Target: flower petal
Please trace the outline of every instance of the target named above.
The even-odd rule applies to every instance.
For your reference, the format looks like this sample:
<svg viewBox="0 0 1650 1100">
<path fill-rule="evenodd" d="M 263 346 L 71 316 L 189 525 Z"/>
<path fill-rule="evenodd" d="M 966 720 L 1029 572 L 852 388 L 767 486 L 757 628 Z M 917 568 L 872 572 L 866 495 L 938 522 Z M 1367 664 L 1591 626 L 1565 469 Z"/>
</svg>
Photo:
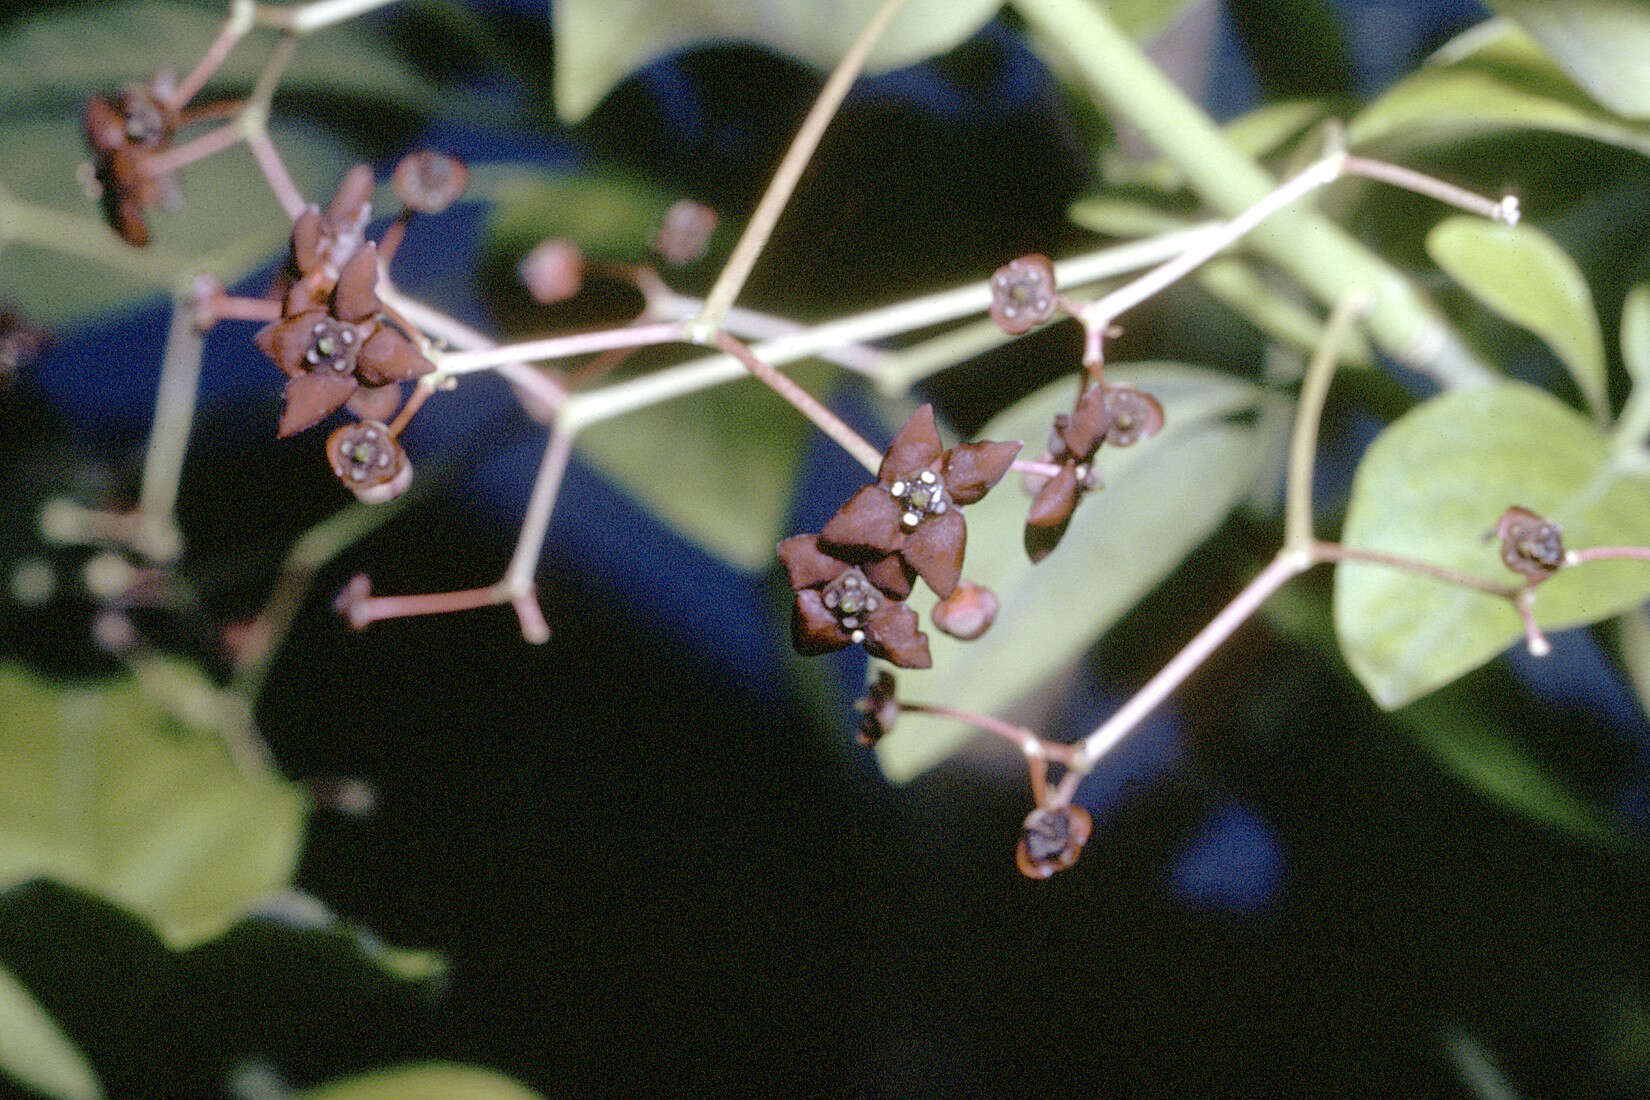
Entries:
<svg viewBox="0 0 1650 1100">
<path fill-rule="evenodd" d="M 778 544 L 777 553 L 787 572 L 790 585 L 795 590 L 820 587 L 834 580 L 848 568 L 849 564 L 828 554 L 819 548 L 817 535 L 804 534 L 787 538 Z"/>
<path fill-rule="evenodd" d="M 975 503 L 1004 476 L 1022 446 L 1020 442 L 984 442 L 960 444 L 946 452 L 943 465 L 943 477 L 946 488 L 954 503 L 964 505 Z"/>
<path fill-rule="evenodd" d="M 355 252 L 341 270 L 334 296 L 334 315 L 343 320 L 359 323 L 376 317 L 383 306 L 374 291 L 377 278 L 377 253 L 375 244 L 368 242 Z"/>
<path fill-rule="evenodd" d="M 943 448 L 936 426 L 932 405 L 924 404 L 918 408 L 898 431 L 885 454 L 879 469 L 879 480 L 885 484 L 907 477 L 933 465 L 942 456 Z"/>
<path fill-rule="evenodd" d="M 255 338 L 259 346 L 288 377 L 296 378 L 308 373 L 307 353 L 314 338 L 314 327 L 329 318 L 323 310 L 308 310 L 262 329 Z"/>
<path fill-rule="evenodd" d="M 792 642 L 797 652 L 808 657 L 841 649 L 851 644 L 852 640 L 831 611 L 825 607 L 820 592 L 809 587 L 796 593 L 792 622 Z"/>
<path fill-rule="evenodd" d="M 872 584 L 885 594 L 896 600 L 903 600 L 910 595 L 916 575 L 915 571 L 898 553 L 888 555 L 861 566 L 861 570 Z"/>
<path fill-rule="evenodd" d="M 357 356 L 355 367 L 356 375 L 363 384 L 377 386 L 413 378 L 431 372 L 434 368 L 403 335 L 388 326 L 380 325 L 362 346 Z"/>
<path fill-rule="evenodd" d="M 1077 485 L 1074 470 L 1069 465 L 1045 485 L 1032 504 L 1024 534 L 1024 546 L 1032 563 L 1040 561 L 1053 551 L 1062 537 L 1069 523 L 1077 501 Z"/>
<path fill-rule="evenodd" d="M 933 664 L 927 637 L 918 628 L 918 617 L 907 604 L 889 601 L 866 621 L 864 647 L 870 655 L 889 661 L 899 667 L 914 669 L 930 668 Z"/>
<path fill-rule="evenodd" d="M 311 204 L 294 222 L 291 238 L 292 259 L 300 272 L 307 273 L 316 269 L 321 264 L 321 218 L 318 208 Z"/>
<path fill-rule="evenodd" d="M 289 380 L 286 389 L 286 402 L 277 434 L 283 438 L 311 427 L 345 404 L 359 387 L 352 376 L 327 373 L 306 373 Z"/>
<path fill-rule="evenodd" d="M 383 386 L 361 386 L 347 403 L 347 409 L 362 420 L 389 422 L 401 406 L 402 392 L 399 386 L 391 384 Z"/>
<path fill-rule="evenodd" d="M 1112 420 L 1107 407 L 1105 387 L 1090 386 L 1080 397 L 1073 413 L 1059 430 L 1060 437 L 1070 455 L 1080 461 L 1091 457 L 1110 428 Z"/>
<path fill-rule="evenodd" d="M 819 537 L 823 542 L 837 546 L 869 549 L 881 554 L 891 553 L 901 548 L 905 539 L 900 522 L 904 510 L 882 483 L 863 487 L 847 501 L 824 527 Z"/>
<path fill-rule="evenodd" d="M 966 541 L 966 523 L 960 510 L 954 508 L 940 514 L 927 516 L 906 536 L 900 554 L 940 598 L 948 597 L 957 585 L 963 561 Z"/>
</svg>

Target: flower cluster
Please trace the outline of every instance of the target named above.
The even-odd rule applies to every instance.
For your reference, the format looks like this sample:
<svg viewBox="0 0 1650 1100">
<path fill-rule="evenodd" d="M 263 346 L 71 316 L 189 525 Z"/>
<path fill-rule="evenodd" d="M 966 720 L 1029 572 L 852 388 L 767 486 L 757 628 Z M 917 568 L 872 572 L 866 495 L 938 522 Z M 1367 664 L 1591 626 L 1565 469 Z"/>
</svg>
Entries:
<svg viewBox="0 0 1650 1100">
<path fill-rule="evenodd" d="M 1007 472 L 1021 445 L 1016 442 L 983 442 L 943 448 L 930 405 L 921 406 L 902 427 L 883 456 L 876 482 L 860 490 L 846 502 L 817 535 L 799 535 L 781 542 L 778 550 L 796 596 L 793 619 L 793 641 L 799 652 L 812 655 L 863 643 L 869 653 L 905 668 L 924 668 L 932 664 L 926 637 L 917 628 L 916 614 L 904 603 L 919 576 L 942 600 L 958 589 L 966 542 L 966 525 L 960 507 L 978 501 Z"/>
<path fill-rule="evenodd" d="M 1072 413 L 1056 415 L 1042 462 L 1060 467 L 1059 473 L 1051 477 L 1033 475 L 1026 478 L 1027 489 L 1035 494 L 1027 519 L 1024 544 L 1032 562 L 1041 561 L 1055 548 L 1068 526 L 1081 493 L 1097 486 L 1099 481 L 1093 460 L 1102 442 L 1125 447 L 1155 435 L 1164 424 L 1164 412 L 1153 396 L 1126 384 L 1096 384 L 1087 387 L 1080 396 Z"/>
<path fill-rule="evenodd" d="M 387 421 L 401 403 L 400 383 L 434 370 L 404 329 L 389 319 L 376 291 L 379 263 L 376 245 L 365 240 L 373 182 L 371 170 L 363 164 L 350 171 L 325 213 L 312 206 L 294 222 L 289 266 L 278 285 L 285 289 L 281 319 L 264 327 L 256 336 L 257 344 L 288 377 L 279 435 L 284 437 L 309 428 L 344 405 L 365 421 Z"/>
<path fill-rule="evenodd" d="M 1561 528 L 1555 523 L 1525 508 L 1515 506 L 1509 508 L 1500 516 L 1494 533 L 1500 541 L 1500 555 L 1506 567 L 1522 576 L 1532 585 L 1544 580 L 1566 563 Z"/>
<path fill-rule="evenodd" d="M 169 147 L 182 119 L 171 99 L 176 77 L 164 68 L 149 84 L 131 84 L 113 98 L 94 94 L 82 111 L 82 130 L 93 157 L 92 167 L 106 221 L 130 245 L 141 247 L 149 242 L 149 231 L 143 215 L 146 207 L 176 208 L 182 196 L 172 175 L 151 170 L 153 156 Z"/>
</svg>

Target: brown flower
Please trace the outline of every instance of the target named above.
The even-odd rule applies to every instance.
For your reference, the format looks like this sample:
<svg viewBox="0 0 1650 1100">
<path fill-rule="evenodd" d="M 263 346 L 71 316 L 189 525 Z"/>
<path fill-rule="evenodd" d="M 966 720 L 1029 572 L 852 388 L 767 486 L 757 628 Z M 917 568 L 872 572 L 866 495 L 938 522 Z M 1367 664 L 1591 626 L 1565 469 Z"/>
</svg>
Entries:
<svg viewBox="0 0 1650 1100">
<path fill-rule="evenodd" d="M 1124 447 L 1154 436 L 1164 425 L 1164 412 L 1153 396 L 1127 384 L 1090 385 L 1081 395 L 1072 413 L 1056 415 L 1048 446 L 1040 461 L 1064 467 L 1055 477 L 1027 477 L 1026 487 L 1036 494 L 1027 519 L 1024 541 L 1029 558 L 1036 563 L 1053 551 L 1067 529 L 1081 494 L 1100 484 L 1094 458 L 1102 442 Z"/>
<path fill-rule="evenodd" d="M 964 641 L 972 641 L 983 635 L 992 625 L 999 610 L 999 602 L 993 591 L 987 587 L 965 580 L 960 582 L 952 594 L 937 603 L 930 614 L 933 624 L 944 633 Z"/>
<path fill-rule="evenodd" d="M 412 468 L 402 447 L 384 424 L 374 419 L 340 426 L 329 438 L 326 449 L 329 462 L 336 476 L 359 499 L 367 503 L 381 503 L 401 495 L 411 484 Z"/>
<path fill-rule="evenodd" d="M 877 483 L 861 489 L 843 505 L 821 531 L 820 540 L 836 550 L 878 558 L 895 555 L 903 566 L 922 577 L 941 598 L 949 596 L 957 584 L 965 551 L 966 525 L 958 506 L 977 502 L 1005 474 L 1021 446 L 1018 442 L 981 442 L 943 449 L 930 404 L 916 410 L 894 438 L 879 467 Z"/>
<path fill-rule="evenodd" d="M 1553 574 L 1564 564 L 1565 555 L 1561 528 L 1555 523 L 1523 507 L 1509 507 L 1499 518 L 1494 532 L 1501 541 L 1500 555 L 1506 567 L 1524 577 L 1533 584 Z"/>
<path fill-rule="evenodd" d="M 862 568 L 832 555 L 822 547 L 818 535 L 798 535 L 780 542 L 778 552 L 796 596 L 793 612 L 793 644 L 798 652 L 811 657 L 861 643 L 868 653 L 904 668 L 928 668 L 933 664 L 926 637 L 918 628 L 917 615 L 903 601 L 880 588 Z"/>
<path fill-rule="evenodd" d="M 992 319 L 1006 334 L 1019 335 L 1050 319 L 1059 305 L 1052 262 L 1042 254 L 1031 254 L 1016 258 L 997 270 L 990 279 L 991 301 L 989 312 Z"/>
<path fill-rule="evenodd" d="M 281 438 L 306 429 L 347 403 L 361 415 L 372 418 L 399 401 L 393 384 L 431 372 L 433 366 L 401 331 L 381 318 L 383 306 L 374 291 L 377 277 L 377 248 L 366 242 L 354 254 L 339 276 L 327 309 L 309 305 L 303 286 L 295 286 L 286 303 L 286 317 L 261 329 L 256 338 L 259 347 L 287 374 L 286 405 L 278 430 Z"/>
<path fill-rule="evenodd" d="M 1074 864 L 1092 831 L 1092 819 L 1087 811 L 1077 805 L 1034 809 L 1026 818 L 1016 853 L 1016 865 L 1023 874 L 1032 879 L 1044 879 Z"/>
<path fill-rule="evenodd" d="M 173 77 L 163 70 L 149 85 L 131 84 L 113 99 L 96 94 L 87 101 L 81 116 L 83 134 L 93 155 L 92 168 L 106 222 L 129 244 L 141 248 L 149 242 L 149 231 L 144 216 L 145 209 L 152 206 L 173 209 L 182 201 L 174 176 L 152 172 L 149 158 L 168 147 L 180 123 L 180 114 L 169 102 Z"/>
<path fill-rule="evenodd" d="M 857 735 L 859 742 L 867 747 L 872 746 L 892 731 L 901 711 L 896 692 L 896 680 L 892 673 L 883 668 L 868 689 L 866 695 L 855 702 L 854 708 L 861 715 Z"/>
<path fill-rule="evenodd" d="M 468 169 L 460 158 L 430 150 L 423 150 L 403 156 L 393 173 L 391 183 L 393 192 L 407 208 L 420 213 L 433 214 L 443 212 L 462 195 L 468 184 Z"/>
<path fill-rule="evenodd" d="M 324 212 L 312 203 L 295 221 L 291 236 L 291 270 L 286 273 L 286 284 L 277 288 L 283 295 L 294 281 L 308 277 L 308 292 L 315 301 L 323 300 L 340 278 L 344 268 L 365 243 L 365 230 L 370 219 L 374 180 L 371 168 L 365 164 L 356 164 L 345 176 Z"/>
</svg>

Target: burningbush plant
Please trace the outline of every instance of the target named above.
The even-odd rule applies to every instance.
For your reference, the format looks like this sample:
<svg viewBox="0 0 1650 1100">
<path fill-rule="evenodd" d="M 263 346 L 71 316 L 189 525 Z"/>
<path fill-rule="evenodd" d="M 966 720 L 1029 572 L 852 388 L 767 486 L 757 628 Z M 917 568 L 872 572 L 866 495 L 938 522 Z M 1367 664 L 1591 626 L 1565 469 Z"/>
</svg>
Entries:
<svg viewBox="0 0 1650 1100">
<path fill-rule="evenodd" d="M 1459 162 L 1451 146 L 1550 131 L 1584 144 L 1650 155 L 1650 76 L 1519 3 L 1338 121 L 1318 102 L 1275 103 L 1220 128 L 1170 83 L 1136 44 L 1158 27 L 1087 0 L 1015 0 L 1014 16 L 1074 93 L 1147 137 L 1151 153 L 1130 158 L 1108 143 L 1096 184 L 1069 211 L 1084 236 L 1054 260 L 1036 250 L 995 258 L 962 283 L 807 322 L 749 306 L 797 189 L 828 185 L 807 173 L 855 79 L 952 48 L 994 15 L 994 3 L 856 2 L 853 27 L 823 28 L 777 0 L 692 17 L 664 2 L 621 49 L 603 41 L 587 2 L 556 5 L 555 99 L 570 123 L 653 51 L 729 32 L 833 69 L 749 212 L 716 211 L 690 198 L 550 178 L 526 164 L 474 164 L 419 146 L 384 169 L 354 164 L 346 134 L 283 128 L 287 92 L 341 81 L 363 99 L 392 98 L 423 122 L 486 111 L 376 44 L 369 19 L 388 0 L 234 1 L 225 15 L 182 4 L 120 4 L 107 34 L 148 35 L 154 52 L 216 32 L 155 76 L 74 88 L 80 121 L 62 124 L 57 85 L 86 75 L 38 54 L 48 36 L 97 18 L 75 8 L 7 22 L 0 50 L 18 106 L 0 119 L 67 161 L 62 142 L 84 140 L 82 179 L 0 170 L 0 367 L 24 381 L 46 338 L 157 287 L 171 296 L 155 413 L 131 500 L 55 487 L 28 523 L 41 545 L 93 550 L 103 570 L 82 570 L 96 613 L 86 633 L 112 664 L 95 697 L 160 758 L 180 723 L 194 752 L 223 745 L 209 811 L 177 813 L 186 873 L 212 880 L 233 866 L 249 880 L 183 919 L 192 898 L 145 891 L 23 823 L 3 882 L 64 882 L 161 929 L 170 949 L 186 952 L 287 895 L 302 834 L 296 819 L 331 796 L 283 778 L 259 735 L 253 709 L 276 654 L 304 651 L 302 605 L 329 602 L 367 646 L 395 647 L 406 618 L 512 608 L 524 645 L 581 633 L 579 615 L 545 615 L 543 555 L 577 452 L 705 550 L 790 583 L 771 629 L 807 658 L 853 648 L 872 658 L 858 717 L 832 712 L 897 781 L 919 776 L 980 734 L 1011 745 L 1025 759 L 1029 810 L 999 855 L 1030 879 L 1079 876 L 1108 833 L 1090 784 L 1118 746 L 1298 576 L 1333 565 L 1333 603 L 1310 611 L 1374 704 L 1397 709 L 1458 682 L 1512 646 L 1545 655 L 1551 631 L 1615 621 L 1617 654 L 1650 708 L 1650 288 L 1642 222 L 1608 293 L 1622 308 L 1617 355 L 1585 273 L 1558 237 L 1552 183 Z M 280 417 L 241 428 L 308 455 L 358 500 L 303 534 L 248 622 L 216 624 L 209 671 L 177 657 L 144 613 L 182 608 L 200 562 L 177 504 L 197 392 L 221 340 L 257 343 L 285 397 Z M 401 591 L 370 562 L 339 592 L 310 584 L 443 463 L 408 427 L 451 415 L 502 376 L 543 445 L 509 562 L 448 592 Z M 1037 731 L 1027 702 L 1207 544 L 1240 521 L 1266 531 L 1266 552 L 1163 664 L 1091 730 L 1073 739 Z M 486 260 L 519 284 L 491 296 L 566 311 L 569 332 L 481 332 L 447 303 L 402 288 L 457 205 L 487 212 Z M 1443 737 L 1439 758 L 1504 806 L 1587 842 L 1637 851 L 1644 840 L 1559 782 L 1507 780 L 1540 772 L 1494 735 L 1469 745 Z M 1112 348 L 1150 346 L 1132 326 L 1167 295 L 1171 324 L 1191 285 L 1233 310 L 1266 369 L 1115 358 Z M 0 970 L 0 1006 L 42 1036 L 25 1056 L 0 1045 L 0 1070 L 48 1096 L 105 1095 L 94 1066 L 28 988 Z M 1320 424 L 1352 407 L 1378 424 L 1340 499 L 1317 483 Z M 351 943 L 361 966 L 428 980 L 439 969 L 325 915 L 294 926 Z M 814 431 L 875 479 L 844 496 L 791 475 Z M 1060 350 L 1035 372 L 987 386 L 969 364 L 1017 339 Z M 57 582 L 51 558 L 28 553 L 9 563 L 14 602 L 44 606 Z M 457 1096 L 516 1096 L 514 1084 L 452 1066 L 427 1069 Z M 581 323 L 604 284 L 629 294 L 625 317 Z M 879 399 L 884 424 L 845 414 L 838 383 Z M 924 395 L 962 377 L 958 432 Z M 6 665 L 7 698 L 35 700 L 53 689 Z M 825 519 L 809 532 L 783 521 L 792 490 Z M 211 204 L 252 179 L 261 190 L 230 216 Z M 34 740 L 72 737 L 41 704 Z M 369 1074 L 314 1095 L 374 1096 Z M 1650 11 L 1628 20 L 1650 42 Z M 796 675 L 825 684 L 818 662 Z"/>
</svg>

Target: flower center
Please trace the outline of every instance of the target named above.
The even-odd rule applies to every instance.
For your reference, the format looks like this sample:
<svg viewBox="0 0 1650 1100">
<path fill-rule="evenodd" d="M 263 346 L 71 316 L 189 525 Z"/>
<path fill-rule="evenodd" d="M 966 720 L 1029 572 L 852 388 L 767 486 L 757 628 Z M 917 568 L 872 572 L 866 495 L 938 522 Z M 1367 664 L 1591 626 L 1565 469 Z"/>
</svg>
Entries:
<svg viewBox="0 0 1650 1100">
<path fill-rule="evenodd" d="M 888 487 L 888 491 L 902 506 L 901 527 L 907 531 L 915 529 L 925 516 L 942 514 L 949 508 L 950 502 L 943 484 L 934 471 L 924 469 L 913 477 L 895 480 Z"/>
<path fill-rule="evenodd" d="M 356 348 L 359 338 L 354 326 L 334 320 L 329 319 L 316 322 L 312 329 L 312 340 L 304 358 L 312 370 L 328 370 L 343 374 L 353 371 Z"/>
<path fill-rule="evenodd" d="M 840 625 L 849 632 L 853 643 L 864 642 L 863 627 L 867 619 L 881 607 L 882 597 L 857 567 L 846 571 L 823 589 L 821 595 L 823 603 L 836 617 Z"/>
<path fill-rule="evenodd" d="M 341 473 L 345 480 L 355 483 L 370 482 L 383 479 L 384 472 L 395 462 L 395 449 L 385 430 L 375 424 L 363 423 L 356 426 L 341 443 L 339 450 L 347 465 Z"/>
</svg>

